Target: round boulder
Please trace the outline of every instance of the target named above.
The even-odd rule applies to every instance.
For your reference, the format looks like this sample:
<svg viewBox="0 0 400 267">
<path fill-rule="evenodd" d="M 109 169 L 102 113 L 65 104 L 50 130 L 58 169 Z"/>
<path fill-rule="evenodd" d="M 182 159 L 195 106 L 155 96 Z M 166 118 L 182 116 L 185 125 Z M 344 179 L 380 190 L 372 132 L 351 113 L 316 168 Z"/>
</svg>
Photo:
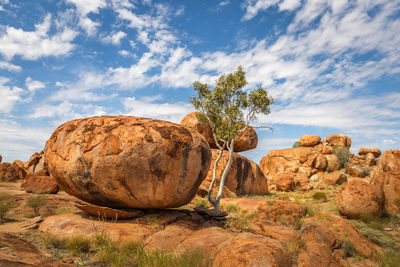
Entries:
<svg viewBox="0 0 400 267">
<path fill-rule="evenodd" d="M 76 197 L 92 204 L 114 208 L 165 208 L 178 207 L 188 203 L 192 199 L 208 171 L 211 159 L 211 151 L 203 136 L 182 126 L 169 122 L 136 117 L 120 116 L 103 116 L 70 121 L 58 127 L 46 144 L 45 151 L 45 158 L 49 171 L 63 190 Z"/>
<path fill-rule="evenodd" d="M 382 191 L 374 185 L 366 183 L 362 181 L 358 180 L 351 180 L 340 189 L 336 197 L 336 205 L 338 210 L 340 214 L 349 218 L 356 219 L 360 218 L 360 214 L 370 214 L 376 217 L 380 217 L 383 212 L 383 207 L 384 201 Z"/>
<path fill-rule="evenodd" d="M 33 174 L 28 174 L 25 179 L 21 186 L 26 192 L 31 193 L 42 193 L 55 194 L 59 191 L 59 187 L 53 177 L 49 176 Z"/>
<path fill-rule="evenodd" d="M 211 148 L 217 149 L 218 148 L 213 137 L 211 127 L 208 125 L 200 122 L 197 117 L 200 112 L 191 112 L 183 118 L 179 125 L 181 125 L 198 132 L 204 136 L 206 140 L 209 144 Z M 235 139 L 234 148 L 234 152 L 240 152 L 245 151 L 256 148 L 258 143 L 258 137 L 256 132 L 253 127 L 249 126 L 245 131 L 238 134 Z"/>
<path fill-rule="evenodd" d="M 368 155 L 366 154 L 371 153 L 373 154 L 375 158 L 379 158 L 381 154 L 381 150 L 379 149 L 372 149 L 364 148 L 360 148 L 359 152 L 357 153 L 360 155 Z"/>
<path fill-rule="evenodd" d="M 305 135 L 300 138 L 300 142 L 302 147 L 309 147 L 314 146 L 320 143 L 321 139 L 321 137 L 317 135 Z"/>
<path fill-rule="evenodd" d="M 378 166 L 384 171 L 400 171 L 400 150 L 396 149 L 392 150 L 388 150 L 384 151 L 378 163 Z"/>
<path fill-rule="evenodd" d="M 348 148 L 350 148 L 351 144 L 351 138 L 343 134 L 336 134 L 328 136 L 325 138 L 325 142 L 326 142 L 332 146 L 344 146 Z"/>
</svg>

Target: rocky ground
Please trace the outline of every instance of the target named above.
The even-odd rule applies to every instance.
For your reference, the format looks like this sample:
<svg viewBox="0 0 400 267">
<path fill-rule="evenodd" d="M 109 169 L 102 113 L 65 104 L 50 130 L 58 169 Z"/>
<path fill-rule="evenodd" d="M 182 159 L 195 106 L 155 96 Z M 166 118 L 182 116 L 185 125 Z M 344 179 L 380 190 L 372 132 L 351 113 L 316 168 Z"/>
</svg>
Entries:
<svg viewBox="0 0 400 267">
<path fill-rule="evenodd" d="M 0 163 L 0 266 L 280 266 L 284 267 L 345 266 L 400 266 L 400 150 L 361 149 L 357 155 L 350 154 L 351 138 L 344 135 L 332 135 L 325 138 L 313 135 L 304 136 L 291 148 L 269 151 L 258 164 L 236 153 L 226 181 L 221 205 L 228 217 L 212 217 L 200 211 L 210 207 L 206 196 L 212 177 L 212 169 L 218 153 L 206 127 L 199 125 L 194 116 L 189 114 L 182 122 L 182 126 L 163 121 L 131 117 L 99 117 L 71 121 L 59 127 L 47 143 L 44 151 L 35 154 L 26 162 Z M 257 136 L 253 128 L 237 138 L 236 152 L 244 151 L 257 146 Z M 221 159 L 222 165 L 228 161 L 228 153 L 224 152 Z M 217 171 L 218 176 L 224 170 L 220 167 Z"/>
</svg>

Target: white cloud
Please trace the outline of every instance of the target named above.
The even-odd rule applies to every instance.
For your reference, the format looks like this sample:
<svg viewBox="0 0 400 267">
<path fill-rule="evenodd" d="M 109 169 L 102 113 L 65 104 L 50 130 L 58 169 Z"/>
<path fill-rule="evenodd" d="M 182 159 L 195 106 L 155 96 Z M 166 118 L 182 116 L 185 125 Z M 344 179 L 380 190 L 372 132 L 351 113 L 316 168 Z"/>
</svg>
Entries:
<svg viewBox="0 0 400 267">
<path fill-rule="evenodd" d="M 63 122 L 78 118 L 105 115 L 106 113 L 106 107 L 89 104 L 75 104 L 68 101 L 65 101 L 56 105 L 42 104 L 34 108 L 33 113 L 28 116 L 31 118 L 37 119 L 42 118 L 58 118 Z"/>
<path fill-rule="evenodd" d="M 51 37 L 48 33 L 51 25 L 51 16 L 49 13 L 41 24 L 35 24 L 35 31 L 26 31 L 8 26 L 0 28 L 0 52 L 7 60 L 11 60 L 15 55 L 19 55 L 28 60 L 35 60 L 41 57 L 67 55 L 75 46 L 71 43 L 76 36 L 76 32 L 68 28 L 64 28 L 62 31 L 54 33 Z"/>
<path fill-rule="evenodd" d="M 259 11 L 268 9 L 270 7 L 276 5 L 281 1 L 279 0 L 246 0 L 245 7 L 246 5 L 246 12 L 244 16 L 243 15 L 243 20 L 249 20 L 256 16 L 257 15 Z"/>
<path fill-rule="evenodd" d="M 0 69 L 5 69 L 12 72 L 18 72 L 22 70 L 22 67 L 14 64 L 12 64 L 8 62 L 0 61 Z"/>
<path fill-rule="evenodd" d="M 17 102 L 22 100 L 23 98 L 22 97 L 25 92 L 24 90 L 18 87 L 13 87 L 6 85 L 9 81 L 7 78 L 0 77 L 0 113 L 7 113 L 5 114 L 11 113 L 12 110 Z"/>
<path fill-rule="evenodd" d="M 283 0 L 279 5 L 279 9 L 280 11 L 285 10 L 291 11 L 299 7 L 301 3 L 301 1 L 299 0 Z M 336 2 L 338 0 L 334 1 Z"/>
<path fill-rule="evenodd" d="M 42 82 L 36 80 L 32 80 L 32 78 L 31 77 L 27 77 L 25 81 L 25 84 L 28 89 L 30 92 L 34 92 L 39 89 L 45 88 L 45 84 Z"/>
<path fill-rule="evenodd" d="M 106 43 L 110 43 L 114 45 L 119 45 L 122 38 L 124 38 L 128 35 L 125 32 L 119 31 L 118 32 L 111 35 L 109 35 L 103 38 L 103 41 Z"/>
<path fill-rule="evenodd" d="M 100 8 L 104 8 L 108 5 L 107 4 L 105 0 L 67 0 L 68 2 L 73 3 L 76 7 L 77 11 L 79 14 L 79 24 L 86 32 L 89 36 L 93 36 L 97 31 L 97 27 L 99 27 L 100 23 L 92 21 L 87 15 L 90 13 L 98 13 Z"/>
<path fill-rule="evenodd" d="M 219 2 L 218 6 L 222 6 L 220 7 L 225 6 L 230 4 L 230 0 L 225 0 L 220 2 Z"/>
<path fill-rule="evenodd" d="M 125 110 L 125 115 L 129 115 L 133 116 L 142 117 L 165 120 L 174 122 L 179 123 L 181 119 L 189 113 L 193 111 L 193 107 L 189 104 L 183 102 L 171 103 L 154 103 L 159 100 L 160 100 L 160 96 L 155 96 L 155 97 L 139 99 L 138 100 L 134 97 L 130 98 L 125 98 L 122 100 L 122 104 Z"/>
<path fill-rule="evenodd" d="M 3 161 L 11 162 L 11 161 L 16 159 L 26 161 L 35 152 L 41 151 L 44 147 L 46 141 L 50 136 L 52 129 L 45 127 L 32 127 L 22 126 L 14 121 L 6 120 L 2 119 L 4 120 L 0 120 L 0 141 L 1 153 L 3 157 Z"/>
</svg>

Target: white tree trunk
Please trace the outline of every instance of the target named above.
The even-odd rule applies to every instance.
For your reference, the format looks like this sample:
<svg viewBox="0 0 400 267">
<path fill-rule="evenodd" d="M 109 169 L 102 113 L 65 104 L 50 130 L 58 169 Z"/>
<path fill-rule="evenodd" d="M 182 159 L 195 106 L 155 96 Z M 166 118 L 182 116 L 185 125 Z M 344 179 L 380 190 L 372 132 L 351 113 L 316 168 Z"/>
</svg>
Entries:
<svg viewBox="0 0 400 267">
<path fill-rule="evenodd" d="M 224 148 L 220 148 L 220 151 L 218 156 L 214 164 L 213 174 L 213 178 L 208 191 L 208 199 L 210 203 L 214 206 L 216 205 L 216 199 L 213 199 L 212 196 L 212 190 L 214 186 L 216 180 L 216 176 L 218 165 L 219 162 L 222 156 Z"/>
<path fill-rule="evenodd" d="M 229 143 L 228 144 L 229 158 L 227 163 L 225 167 L 220 180 L 220 184 L 218 194 L 215 201 L 215 205 L 213 204 L 215 210 L 220 210 L 219 207 L 219 203 L 222 196 L 223 189 L 228 172 L 232 163 L 233 153 L 234 143 L 234 139 Z"/>
</svg>

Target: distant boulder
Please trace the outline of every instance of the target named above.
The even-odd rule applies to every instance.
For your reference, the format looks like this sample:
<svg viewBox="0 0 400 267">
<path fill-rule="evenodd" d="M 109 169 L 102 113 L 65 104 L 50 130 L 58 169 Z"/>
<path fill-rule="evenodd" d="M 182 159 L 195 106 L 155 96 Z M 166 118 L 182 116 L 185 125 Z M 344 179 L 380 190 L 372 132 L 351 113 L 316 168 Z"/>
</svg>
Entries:
<svg viewBox="0 0 400 267">
<path fill-rule="evenodd" d="M 333 135 L 327 136 L 324 141 L 325 142 L 332 146 L 343 146 L 349 148 L 351 147 L 351 138 L 343 134 L 335 134 Z"/>
<path fill-rule="evenodd" d="M 26 173 L 25 169 L 20 167 L 16 164 L 12 164 L 7 162 L 4 162 L 0 164 L 0 181 L 4 181 L 13 182 L 18 180 L 22 180 L 25 178 L 26 174 Z"/>
<path fill-rule="evenodd" d="M 300 142 L 302 147 L 311 147 L 316 145 L 320 143 L 321 139 L 321 137 L 317 135 L 305 135 L 300 138 Z"/>
<path fill-rule="evenodd" d="M 378 166 L 384 171 L 400 171 L 400 150 L 396 149 L 394 150 L 388 150 L 384 151 L 380 159 L 379 160 Z"/>
<path fill-rule="evenodd" d="M 26 192 L 31 193 L 39 193 L 56 194 L 59 190 L 60 189 L 53 177 L 33 174 L 28 174 L 25 179 L 24 183 L 21 186 Z"/>
<path fill-rule="evenodd" d="M 379 149 L 372 149 L 364 148 L 360 148 L 359 152 L 357 153 L 360 155 L 368 155 L 366 154 L 371 153 L 373 154 L 375 158 L 379 158 L 381 154 L 381 150 Z"/>
</svg>

